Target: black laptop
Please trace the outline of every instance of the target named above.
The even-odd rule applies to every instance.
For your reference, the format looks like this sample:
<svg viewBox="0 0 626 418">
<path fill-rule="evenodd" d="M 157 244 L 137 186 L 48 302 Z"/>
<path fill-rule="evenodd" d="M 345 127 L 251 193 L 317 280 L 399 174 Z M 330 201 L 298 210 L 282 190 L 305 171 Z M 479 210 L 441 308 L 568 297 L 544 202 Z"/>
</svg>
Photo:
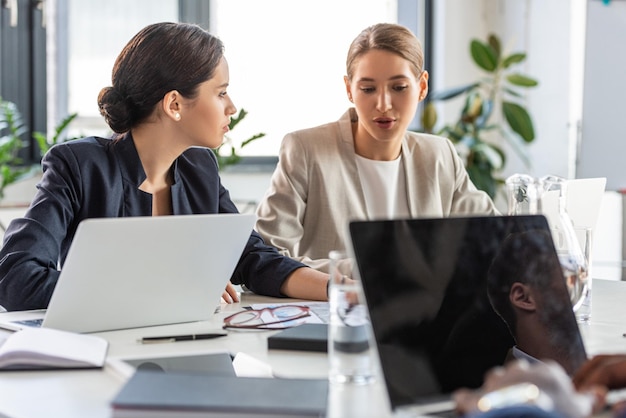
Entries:
<svg viewBox="0 0 626 418">
<path fill-rule="evenodd" d="M 582 363 L 586 355 L 547 222 L 542 215 L 531 215 L 364 221 L 351 222 L 349 228 L 353 253 L 363 285 L 389 399 L 393 409 L 420 414 L 450 410 L 452 406 L 450 393 L 461 387 L 474 388 L 481 386 L 485 373 L 493 367 L 504 364 L 506 359 L 520 355 L 519 347 L 527 347 L 529 352 L 521 350 L 522 354 L 557 360 L 572 374 Z M 527 291 L 528 287 L 510 284 L 523 282 L 526 278 L 538 289 L 532 302 L 542 309 L 534 310 L 515 299 L 515 307 L 510 301 Z M 528 327 L 538 319 L 543 325 L 530 327 L 538 341 L 516 341 L 513 336 L 516 327 Z M 541 352 L 533 352 L 537 346 L 543 346 Z"/>
</svg>

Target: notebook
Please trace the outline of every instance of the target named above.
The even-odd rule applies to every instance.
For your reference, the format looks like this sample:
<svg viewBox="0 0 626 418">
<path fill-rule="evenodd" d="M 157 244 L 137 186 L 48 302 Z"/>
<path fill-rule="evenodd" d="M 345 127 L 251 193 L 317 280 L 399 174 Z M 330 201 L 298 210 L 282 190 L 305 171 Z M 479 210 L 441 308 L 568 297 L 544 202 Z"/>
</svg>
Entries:
<svg viewBox="0 0 626 418">
<path fill-rule="evenodd" d="M 550 296 L 541 311 L 542 326 L 550 327 L 548 331 L 533 335 L 534 339 L 548 334 L 553 340 L 542 345 L 552 350 L 545 358 L 557 359 L 571 374 L 587 358 L 546 219 L 543 215 L 529 215 L 371 221 L 350 222 L 351 250 L 355 258 L 369 310 L 374 336 L 389 399 L 393 410 L 407 416 L 447 414 L 454 407 L 450 394 L 460 387 L 475 388 L 481 386 L 485 372 L 503 363 L 516 343 L 503 317 L 511 318 L 508 309 L 517 312 L 510 303 L 506 285 L 500 279 L 527 273 L 543 286 L 541 293 Z M 519 324 L 536 324 L 529 329 L 538 329 L 537 317 L 517 313 Z M 539 249 L 529 253 L 528 248 Z M 499 306 L 499 315 L 493 306 Z"/>
<path fill-rule="evenodd" d="M 606 181 L 606 177 L 595 178 L 573 179 L 567 181 L 566 201 L 565 208 L 574 226 L 595 228 L 601 208 L 602 198 L 605 191 Z M 542 200 L 542 207 L 541 212 L 548 218 L 549 222 L 555 224 L 559 214 L 558 191 L 549 191 L 543 193 Z"/>
<path fill-rule="evenodd" d="M 87 219 L 80 223 L 69 251 L 47 310 L 36 315 L 26 312 L 25 325 L 36 325 L 37 315 L 43 318 L 42 326 L 81 333 L 85 333 L 204 320 L 210 318 L 219 304 L 221 295 L 234 270 L 251 233 L 255 220 L 253 214 L 208 214 L 153 217 L 132 217 Z"/>
<path fill-rule="evenodd" d="M 567 191 L 566 208 L 572 221 L 575 226 L 588 227 L 595 228 L 601 208 L 602 198 L 604 194 L 606 186 L 607 177 L 600 177 L 598 178 L 589 178 L 568 180 L 567 187 Z"/>
<path fill-rule="evenodd" d="M 292 379 L 249 377 L 236 377 L 182 372 L 160 373 L 136 371 L 111 401 L 112 417 L 202 417 L 264 418 L 326 417 L 329 384 L 327 379 Z"/>
</svg>

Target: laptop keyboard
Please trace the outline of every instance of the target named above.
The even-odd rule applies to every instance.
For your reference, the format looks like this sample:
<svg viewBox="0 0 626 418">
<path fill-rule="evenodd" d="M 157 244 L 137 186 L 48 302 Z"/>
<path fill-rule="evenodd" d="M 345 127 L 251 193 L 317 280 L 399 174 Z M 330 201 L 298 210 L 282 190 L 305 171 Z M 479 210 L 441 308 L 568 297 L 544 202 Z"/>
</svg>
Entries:
<svg viewBox="0 0 626 418">
<path fill-rule="evenodd" d="M 32 327 L 41 327 L 43 322 L 43 318 L 39 318 L 37 319 L 23 320 L 11 321 L 16 324 L 21 325 Z"/>
</svg>

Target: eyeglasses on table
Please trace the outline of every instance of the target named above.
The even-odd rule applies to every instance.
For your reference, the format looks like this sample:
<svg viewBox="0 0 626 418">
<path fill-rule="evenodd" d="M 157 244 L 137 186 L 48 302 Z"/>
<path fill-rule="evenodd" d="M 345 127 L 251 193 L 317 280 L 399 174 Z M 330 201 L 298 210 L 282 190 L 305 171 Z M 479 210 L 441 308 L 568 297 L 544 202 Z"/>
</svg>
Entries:
<svg viewBox="0 0 626 418">
<path fill-rule="evenodd" d="M 241 311 L 224 318 L 224 328 L 243 329 L 276 329 L 287 328 L 297 324 L 289 324 L 289 322 L 307 317 L 311 315 L 309 307 L 297 305 L 280 305 L 282 306 L 269 307 L 258 309 L 249 309 Z"/>
</svg>

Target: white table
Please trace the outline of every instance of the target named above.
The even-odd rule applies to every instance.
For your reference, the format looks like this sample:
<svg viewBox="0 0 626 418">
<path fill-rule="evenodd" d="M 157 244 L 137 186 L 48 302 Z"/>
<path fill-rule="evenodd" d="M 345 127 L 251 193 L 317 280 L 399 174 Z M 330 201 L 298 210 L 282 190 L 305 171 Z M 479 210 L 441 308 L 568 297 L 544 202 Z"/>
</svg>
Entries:
<svg viewBox="0 0 626 418">
<path fill-rule="evenodd" d="M 220 328 L 224 316 L 252 303 L 285 302 L 289 300 L 267 298 L 246 294 L 241 304 L 223 305 L 221 311 L 211 321 L 98 333 L 110 342 L 109 355 L 110 364 L 103 370 L 29 372 L 0 372 L 0 413 L 14 418 L 47 417 L 108 417 L 112 414 L 109 403 L 126 380 L 130 369 L 120 362 L 120 358 L 134 358 L 185 355 L 227 351 L 233 353 L 243 352 L 270 365 L 277 376 L 289 377 L 326 378 L 327 368 L 327 356 L 321 353 L 275 350 L 267 350 L 267 338 L 274 331 L 246 332 L 231 331 L 227 337 L 211 340 L 143 345 L 137 341 L 141 336 L 199 332 L 211 328 Z M 608 352 L 626 352 L 626 338 L 622 336 L 626 331 L 626 282 L 594 280 L 592 314 L 591 322 L 580 326 L 589 355 Z M 389 406 L 381 379 L 369 386 L 351 387 L 331 386 L 328 417 L 381 417 L 390 416 Z M 0 315 L 16 315 L 14 312 Z"/>
<path fill-rule="evenodd" d="M 104 370 L 0 372 L 0 413 L 14 418 L 44 417 L 79 417 L 102 418 L 111 416 L 110 402 L 133 370 L 119 359 L 146 358 L 201 354 L 226 351 L 232 354 L 243 352 L 271 366 L 274 374 L 281 377 L 326 378 L 328 366 L 326 353 L 273 350 L 267 350 L 267 337 L 277 331 L 230 331 L 228 336 L 212 340 L 151 344 L 140 344 L 137 339 L 146 336 L 197 333 L 212 329 L 221 328 L 223 317 L 253 303 L 287 302 L 291 299 L 273 299 L 245 293 L 240 304 L 222 305 L 218 314 L 209 321 L 106 332 L 96 334 L 109 340 L 108 363 Z M 348 392 L 342 388 L 330 390 L 329 405 L 333 412 L 328 416 L 343 417 L 355 416 L 364 417 L 384 417 L 390 413 L 383 385 L 379 382 L 368 386 L 351 388 Z M 21 313 L 2 313 L 6 316 L 15 316 Z"/>
<path fill-rule="evenodd" d="M 592 314 L 590 323 L 579 325 L 584 341 L 588 356 L 604 353 L 626 353 L 626 300 L 626 281 L 602 280 L 594 279 L 592 289 Z"/>
</svg>

